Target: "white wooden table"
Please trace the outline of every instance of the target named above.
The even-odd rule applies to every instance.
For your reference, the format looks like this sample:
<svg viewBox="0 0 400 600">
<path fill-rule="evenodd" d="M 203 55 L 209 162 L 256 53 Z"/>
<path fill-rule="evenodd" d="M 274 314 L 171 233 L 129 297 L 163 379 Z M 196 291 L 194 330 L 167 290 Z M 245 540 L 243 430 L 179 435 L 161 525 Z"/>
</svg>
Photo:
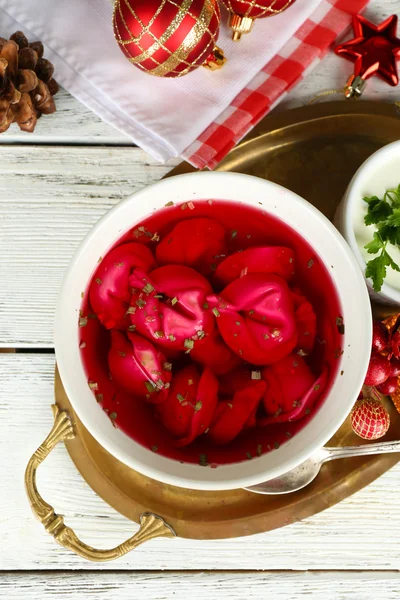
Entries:
<svg viewBox="0 0 400 600">
<path fill-rule="evenodd" d="M 92 600 L 131 599 L 199 598 L 272 599 L 290 600 L 310 596 L 331 600 L 397 600 L 400 595 L 400 464 L 370 486 L 338 505 L 310 519 L 270 533 L 226 541 L 154 540 L 116 562 L 99 565 L 86 562 L 58 546 L 31 514 L 23 487 L 23 472 L 29 456 L 47 434 L 52 420 L 50 405 L 53 400 L 53 315 L 57 291 L 70 257 L 85 234 L 104 212 L 131 192 L 164 176 L 178 161 L 161 166 L 62 90 L 57 98 L 58 113 L 40 120 L 33 135 L 23 134 L 14 128 L 0 137 L 0 349 L 0 401 L 0 598 L 47 600 L 59 597 L 76 600 L 86 597 Z M 115 512 L 94 494 L 78 474 L 63 446 L 54 452 L 39 472 L 39 489 L 86 542 L 103 548 L 123 540 L 138 527 Z M 352 67 L 332 54 L 292 92 L 278 110 L 301 105 L 323 89 L 341 87 Z M 400 9 L 400 0 L 372 0 L 366 14 L 376 22 Z M 400 91 L 375 80 L 370 82 L 364 97 L 391 101 L 400 100 Z"/>
</svg>

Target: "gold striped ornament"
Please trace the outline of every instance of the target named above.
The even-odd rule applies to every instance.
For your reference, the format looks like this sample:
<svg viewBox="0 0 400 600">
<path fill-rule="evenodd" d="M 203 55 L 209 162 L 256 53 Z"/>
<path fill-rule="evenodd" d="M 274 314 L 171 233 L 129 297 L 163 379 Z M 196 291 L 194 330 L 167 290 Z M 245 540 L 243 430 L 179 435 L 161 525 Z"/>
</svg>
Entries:
<svg viewBox="0 0 400 600">
<path fill-rule="evenodd" d="M 220 68 L 226 61 L 222 51 L 217 46 L 220 22 L 220 12 L 217 0 L 116 0 L 114 7 L 113 20 L 114 34 L 119 47 L 132 64 L 151 75 L 162 77 L 180 77 L 201 66 L 214 70 Z"/>
<path fill-rule="evenodd" d="M 252 27 L 255 19 L 273 16 L 279 14 L 294 4 L 295 0 L 222 0 L 223 4 L 230 10 L 229 25 L 232 30 L 232 40 L 239 41 L 242 34 L 251 32 Z"/>
</svg>

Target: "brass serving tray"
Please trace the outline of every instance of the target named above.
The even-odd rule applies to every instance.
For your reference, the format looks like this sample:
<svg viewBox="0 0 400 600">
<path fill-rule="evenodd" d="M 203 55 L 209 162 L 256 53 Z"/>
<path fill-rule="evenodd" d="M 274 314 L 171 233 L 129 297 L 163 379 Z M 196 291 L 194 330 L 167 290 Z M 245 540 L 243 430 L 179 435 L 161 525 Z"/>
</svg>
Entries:
<svg viewBox="0 0 400 600">
<path fill-rule="evenodd" d="M 398 455 L 353 458 L 330 462 L 323 466 L 320 474 L 314 482 L 299 492 L 281 496 L 263 496 L 240 489 L 226 492 L 205 492 L 181 489 L 152 480 L 125 466 L 102 448 L 79 422 L 65 393 L 60 378 L 56 372 L 55 395 L 57 405 L 64 416 L 56 419 L 57 433 L 43 444 L 46 453 L 61 439 L 65 440 L 69 454 L 85 480 L 108 503 L 132 521 L 139 522 L 141 513 L 150 512 L 162 517 L 179 537 L 201 539 L 229 538 L 263 532 L 304 519 L 337 503 L 370 483 L 398 462 Z M 400 138 L 400 119 L 395 106 L 369 102 L 341 101 L 297 109 L 268 117 L 220 163 L 217 170 L 249 173 L 278 183 L 296 192 L 314 204 L 330 219 L 353 174 L 365 159 L 380 147 Z M 71 540 L 62 528 L 55 533 L 57 516 L 52 513 L 52 517 L 38 515 L 46 527 L 60 543 L 93 560 L 106 560 L 119 556 L 146 539 L 159 535 L 172 535 L 165 524 L 144 522 L 147 532 L 133 538 L 113 551 L 98 551 Z M 356 445 L 361 441 L 353 432 L 347 420 L 332 439 L 329 445 Z M 400 439 L 400 416 L 389 401 L 392 423 L 386 439 Z M 170 173 L 177 174 L 195 170 L 184 162 Z M 30 499 L 36 512 L 45 511 L 35 495 L 31 492 Z M 28 487 L 34 486 L 34 474 L 28 473 Z M 39 449 L 39 454 L 33 469 L 41 463 L 43 451 Z"/>
</svg>

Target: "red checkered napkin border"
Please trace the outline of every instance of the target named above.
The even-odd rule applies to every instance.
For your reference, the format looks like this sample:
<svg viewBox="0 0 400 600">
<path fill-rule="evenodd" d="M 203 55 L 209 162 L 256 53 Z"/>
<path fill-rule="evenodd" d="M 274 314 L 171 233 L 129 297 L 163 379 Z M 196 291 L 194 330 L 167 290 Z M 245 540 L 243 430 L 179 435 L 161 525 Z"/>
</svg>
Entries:
<svg viewBox="0 0 400 600">
<path fill-rule="evenodd" d="M 286 44 L 236 97 L 229 106 L 220 115 L 183 153 L 183 158 L 199 169 L 206 168 L 213 169 L 236 144 L 322 59 L 336 39 L 350 24 L 352 15 L 357 14 L 368 4 L 369 0 L 323 0 L 311 18 L 307 19 L 294 36 Z"/>
</svg>

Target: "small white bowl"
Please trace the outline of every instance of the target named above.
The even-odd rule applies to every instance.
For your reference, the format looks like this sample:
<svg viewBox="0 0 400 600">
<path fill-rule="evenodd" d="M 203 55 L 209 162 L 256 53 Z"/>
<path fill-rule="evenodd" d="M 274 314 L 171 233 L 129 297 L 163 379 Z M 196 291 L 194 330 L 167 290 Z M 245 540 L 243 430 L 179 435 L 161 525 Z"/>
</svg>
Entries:
<svg viewBox="0 0 400 600">
<path fill-rule="evenodd" d="M 370 356 L 372 329 L 371 309 L 367 290 L 358 265 L 348 246 L 332 224 L 313 206 L 292 192 L 273 183 L 255 177 L 232 173 L 207 173 L 184 175 L 163 180 L 145 188 L 122 201 L 100 219 L 84 239 L 71 262 L 63 283 L 56 311 L 55 338 L 56 358 L 65 390 L 76 413 L 87 429 L 106 450 L 133 469 L 162 482 L 187 488 L 209 490 L 224 490 L 245 487 L 279 476 L 298 465 L 326 443 L 337 430 L 351 409 L 363 383 Z M 81 303 L 81 292 L 86 288 L 98 260 L 128 229 L 170 201 L 177 203 L 211 198 L 234 201 L 252 206 L 272 213 L 293 228 L 307 240 L 328 268 L 339 295 L 345 324 L 344 353 L 339 359 L 338 372 L 343 371 L 343 376 L 337 376 L 321 407 L 310 421 L 294 436 L 278 449 L 252 460 L 211 469 L 192 464 L 183 464 L 159 455 L 140 445 L 113 426 L 96 403 L 88 386 L 79 351 L 78 314 Z"/>
<path fill-rule="evenodd" d="M 373 259 L 376 255 L 369 255 L 361 249 L 364 244 L 372 240 L 374 226 L 366 227 L 363 221 L 364 216 L 367 211 L 367 206 L 362 197 L 377 195 L 380 199 L 388 189 L 397 187 L 400 183 L 400 140 L 382 147 L 366 160 L 354 175 L 337 210 L 335 217 L 335 224 L 350 246 L 364 275 L 366 268 L 366 260 Z M 400 274 L 389 269 L 387 279 L 384 283 L 380 292 L 375 292 L 371 281 L 367 280 L 368 289 L 372 299 L 378 302 L 394 305 L 400 304 Z M 393 259 L 400 264 L 400 249 L 395 249 L 391 254 Z M 397 289 L 390 284 L 396 277 L 399 281 L 399 288 Z M 359 247 L 357 241 L 357 235 L 362 242 Z"/>
</svg>

